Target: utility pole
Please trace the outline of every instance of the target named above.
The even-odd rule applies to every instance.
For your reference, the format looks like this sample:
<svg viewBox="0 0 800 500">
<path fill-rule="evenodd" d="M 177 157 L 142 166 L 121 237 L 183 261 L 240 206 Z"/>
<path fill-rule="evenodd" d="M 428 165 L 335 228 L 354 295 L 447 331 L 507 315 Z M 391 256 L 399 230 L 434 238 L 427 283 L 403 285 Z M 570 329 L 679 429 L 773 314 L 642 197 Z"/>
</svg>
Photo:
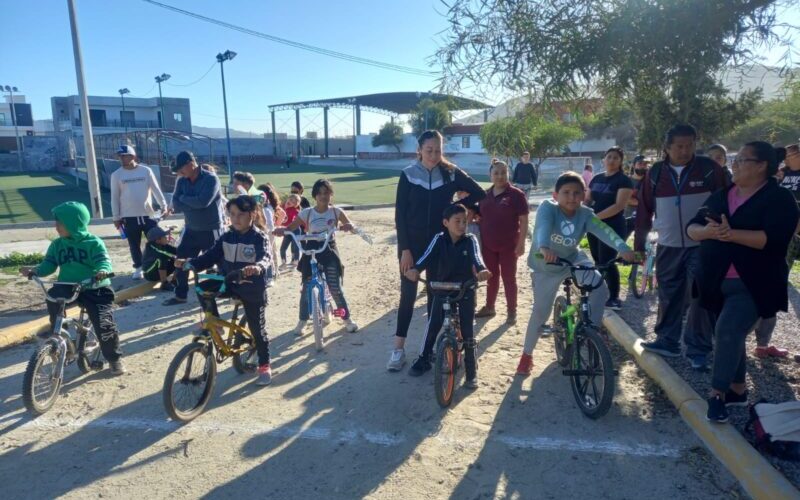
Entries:
<svg viewBox="0 0 800 500">
<path fill-rule="evenodd" d="M 125 88 L 118 90 L 121 96 L 122 104 L 122 111 L 121 120 L 125 129 L 125 135 L 127 141 L 128 126 L 127 122 L 124 117 L 125 115 L 125 104 L 124 95 L 130 93 L 129 89 Z"/>
<path fill-rule="evenodd" d="M 13 92 L 18 92 L 18 88 L 13 86 L 4 86 L 0 85 L 0 89 L 9 92 L 10 98 L 10 105 L 13 123 L 14 123 L 16 143 L 17 148 L 18 166 L 20 171 L 23 171 L 22 153 L 25 151 L 18 131 L 18 123 L 15 106 Z"/>
<path fill-rule="evenodd" d="M 159 128 L 163 131 L 165 128 L 165 116 L 163 104 L 163 99 L 162 92 L 161 83 L 166 81 L 172 76 L 163 72 L 160 76 L 156 76 L 155 79 L 158 85 L 159 91 L 159 99 L 160 113 Z M 161 164 L 166 156 L 168 157 L 166 149 L 166 139 L 163 138 L 163 132 L 159 134 L 163 140 L 162 144 L 163 146 L 161 157 L 159 160 L 159 164 Z"/>
<path fill-rule="evenodd" d="M 230 178 L 230 183 L 233 184 L 233 173 L 234 173 L 232 161 L 232 153 L 228 118 L 225 83 L 224 72 L 224 61 L 230 61 L 238 54 L 230 50 L 227 50 L 223 53 L 218 53 L 216 58 L 220 65 L 222 85 L 225 124 L 227 145 L 227 159 Z"/>
<path fill-rule="evenodd" d="M 70 20 L 75 65 L 82 120 L 88 186 L 90 195 L 92 214 L 94 218 L 103 218 L 103 212 L 98 179 L 96 158 L 95 154 L 88 100 L 83 70 L 83 65 L 74 0 L 67 0 Z"/>
</svg>

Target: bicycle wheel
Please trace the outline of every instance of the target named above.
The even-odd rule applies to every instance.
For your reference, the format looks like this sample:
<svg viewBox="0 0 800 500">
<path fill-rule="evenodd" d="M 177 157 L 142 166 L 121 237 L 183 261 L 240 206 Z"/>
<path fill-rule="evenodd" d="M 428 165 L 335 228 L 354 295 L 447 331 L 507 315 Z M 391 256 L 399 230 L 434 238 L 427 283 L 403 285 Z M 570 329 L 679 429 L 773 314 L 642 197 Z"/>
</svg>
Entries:
<svg viewBox="0 0 800 500">
<path fill-rule="evenodd" d="M 254 373 L 258 367 L 258 360 L 254 338 L 245 336 L 241 334 L 236 333 L 233 348 L 240 348 L 245 345 L 249 345 L 247 350 L 233 356 L 232 363 L 235 369 L 239 374 Z M 246 317 L 242 317 L 238 323 L 240 327 L 246 327 Z"/>
<path fill-rule="evenodd" d="M 58 377 L 59 349 L 55 342 L 48 342 L 38 347 L 30 359 L 23 377 L 23 401 L 26 408 L 30 413 L 36 416 L 43 414 L 53 406 L 58 396 L 62 380 Z"/>
<path fill-rule="evenodd" d="M 566 297 L 562 296 L 558 296 L 555 300 L 553 308 L 553 329 L 552 329 L 557 362 L 560 366 L 566 366 L 568 361 L 567 330 L 567 325 L 562 316 L 568 305 Z"/>
<path fill-rule="evenodd" d="M 592 326 L 582 326 L 576 333 L 572 351 L 572 363 L 569 372 L 573 394 L 582 412 L 590 418 L 596 419 L 606 414 L 610 407 L 613 399 L 615 381 L 612 357 L 609 350 L 596 328 Z"/>
<path fill-rule="evenodd" d="M 434 365 L 434 383 L 436 398 L 440 406 L 444 408 L 449 406 L 452 401 L 454 392 L 456 375 L 458 368 L 458 352 L 457 347 L 453 339 L 448 337 L 447 332 L 444 332 L 439 338 L 437 342 L 436 353 L 436 357 Z"/>
<path fill-rule="evenodd" d="M 204 410 L 212 394 L 216 376 L 216 361 L 212 347 L 208 344 L 200 342 L 192 342 L 180 350 L 170 364 L 166 373 L 162 391 L 164 406 L 170 417 L 174 420 L 186 423 L 200 415 Z"/>
<path fill-rule="evenodd" d="M 97 371 L 103 368 L 103 364 L 102 355 L 99 342 L 94 332 L 93 326 L 90 324 L 84 326 L 88 329 L 83 333 L 79 333 L 77 366 L 82 373 L 86 374 L 92 371 Z"/>
<path fill-rule="evenodd" d="M 324 312 L 323 312 L 319 294 L 319 289 L 315 286 L 312 290 L 312 313 L 313 331 L 316 349 L 319 351 L 323 349 Z"/>
<path fill-rule="evenodd" d="M 629 280 L 629 291 L 638 299 L 643 297 L 648 285 L 648 281 L 647 268 L 640 266 L 637 264 L 632 264 Z"/>
</svg>

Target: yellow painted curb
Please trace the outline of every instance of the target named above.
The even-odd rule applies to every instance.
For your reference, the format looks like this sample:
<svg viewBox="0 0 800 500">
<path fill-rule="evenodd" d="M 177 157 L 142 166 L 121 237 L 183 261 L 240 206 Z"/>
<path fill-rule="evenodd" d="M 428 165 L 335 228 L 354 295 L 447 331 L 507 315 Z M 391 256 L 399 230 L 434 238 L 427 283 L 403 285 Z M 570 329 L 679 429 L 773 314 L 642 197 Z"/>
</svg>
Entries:
<svg viewBox="0 0 800 500">
<path fill-rule="evenodd" d="M 744 438 L 735 428 L 729 425 L 714 424 L 706 419 L 707 406 L 706 401 L 681 378 L 674 371 L 660 356 L 644 351 L 641 346 L 641 339 L 614 311 L 606 311 L 602 322 L 612 335 L 634 358 L 639 365 L 667 394 L 684 420 L 700 438 L 708 448 L 738 480 L 747 493 L 757 500 L 800 499 L 800 492 L 757 451 Z"/>
<path fill-rule="evenodd" d="M 5 349 L 23 343 L 33 337 L 41 331 L 49 327 L 49 319 L 44 317 L 25 322 L 17 325 L 10 326 L 0 330 L 0 350 Z M 135 286 L 121 290 L 115 293 L 115 304 L 133 298 L 138 297 L 154 289 L 156 283 L 152 282 L 145 282 Z M 76 308 L 69 308 L 68 315 L 75 312 Z"/>
</svg>

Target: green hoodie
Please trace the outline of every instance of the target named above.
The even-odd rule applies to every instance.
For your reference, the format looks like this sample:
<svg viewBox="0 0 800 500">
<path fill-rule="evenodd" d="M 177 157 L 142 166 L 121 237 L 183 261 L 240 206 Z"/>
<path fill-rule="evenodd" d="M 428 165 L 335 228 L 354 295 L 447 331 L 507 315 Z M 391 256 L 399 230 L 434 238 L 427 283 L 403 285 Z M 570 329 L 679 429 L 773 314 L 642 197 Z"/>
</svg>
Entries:
<svg viewBox="0 0 800 500">
<path fill-rule="evenodd" d="M 57 221 L 61 222 L 70 233 L 69 237 L 60 237 L 54 240 L 48 248 L 44 261 L 36 267 L 35 272 L 38 276 L 47 276 L 59 269 L 58 281 L 77 282 L 91 278 L 100 271 L 111 272 L 111 262 L 104 242 L 96 236 L 89 233 L 87 227 L 90 217 L 89 211 L 84 204 L 70 201 L 60 204 L 52 209 L 52 213 Z M 96 284 L 95 288 L 110 286 L 110 279 L 104 279 Z"/>
</svg>

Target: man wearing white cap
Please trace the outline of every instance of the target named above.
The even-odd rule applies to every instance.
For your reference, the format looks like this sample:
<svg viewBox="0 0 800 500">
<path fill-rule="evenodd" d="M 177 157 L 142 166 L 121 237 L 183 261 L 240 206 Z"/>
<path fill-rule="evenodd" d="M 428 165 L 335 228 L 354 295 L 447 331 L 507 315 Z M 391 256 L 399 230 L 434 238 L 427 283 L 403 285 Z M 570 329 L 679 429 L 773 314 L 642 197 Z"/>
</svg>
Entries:
<svg viewBox="0 0 800 500">
<path fill-rule="evenodd" d="M 162 211 L 166 211 L 167 203 L 152 171 L 146 166 L 137 164 L 135 148 L 129 145 L 121 145 L 117 153 L 122 166 L 113 173 L 110 178 L 111 190 L 111 201 L 114 224 L 117 229 L 123 231 L 128 241 L 134 268 L 133 279 L 139 280 L 143 279 L 142 264 L 142 251 L 141 246 L 142 234 L 158 224 L 153 219 L 156 213 L 150 200 L 154 197 Z"/>
</svg>

